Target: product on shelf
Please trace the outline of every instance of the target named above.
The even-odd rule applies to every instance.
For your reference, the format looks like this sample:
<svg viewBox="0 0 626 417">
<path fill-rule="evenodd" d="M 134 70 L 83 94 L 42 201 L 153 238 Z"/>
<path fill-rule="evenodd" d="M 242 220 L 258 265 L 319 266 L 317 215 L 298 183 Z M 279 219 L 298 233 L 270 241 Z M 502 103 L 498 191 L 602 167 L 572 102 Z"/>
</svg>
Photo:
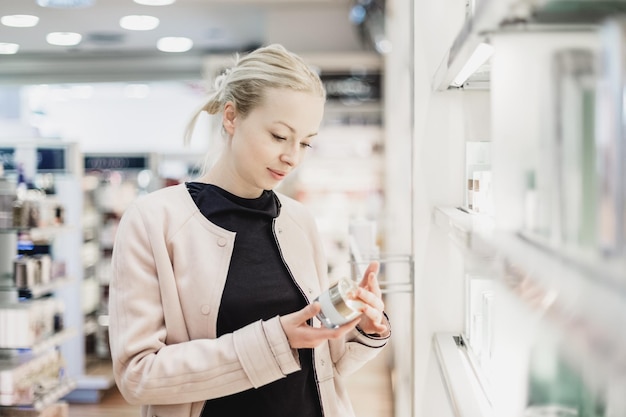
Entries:
<svg viewBox="0 0 626 417">
<path fill-rule="evenodd" d="M 60 352 L 53 350 L 39 356 L 29 355 L 22 355 L 6 359 L 0 359 L 0 406 L 32 405 L 43 400 L 48 394 L 52 393 L 66 383 L 64 368 L 65 364 Z"/>
<path fill-rule="evenodd" d="M 0 306 L 0 348 L 8 349 L 29 348 L 48 337 L 53 335 L 55 331 L 55 316 L 60 304 L 53 298 L 42 298 L 18 303 Z"/>
</svg>

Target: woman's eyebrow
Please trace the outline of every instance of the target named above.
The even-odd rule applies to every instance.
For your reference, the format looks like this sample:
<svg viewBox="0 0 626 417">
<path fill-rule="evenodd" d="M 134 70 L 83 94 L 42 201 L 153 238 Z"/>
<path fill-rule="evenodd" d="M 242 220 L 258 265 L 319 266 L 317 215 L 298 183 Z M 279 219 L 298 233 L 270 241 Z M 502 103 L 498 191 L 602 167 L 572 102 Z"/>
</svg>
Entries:
<svg viewBox="0 0 626 417">
<path fill-rule="evenodd" d="M 275 123 L 281 124 L 288 128 L 292 133 L 295 133 L 295 129 L 288 124 L 288 123 L 281 121 L 276 121 Z M 309 134 L 305 137 L 312 137 L 318 135 L 318 132 L 314 132 Z"/>
</svg>

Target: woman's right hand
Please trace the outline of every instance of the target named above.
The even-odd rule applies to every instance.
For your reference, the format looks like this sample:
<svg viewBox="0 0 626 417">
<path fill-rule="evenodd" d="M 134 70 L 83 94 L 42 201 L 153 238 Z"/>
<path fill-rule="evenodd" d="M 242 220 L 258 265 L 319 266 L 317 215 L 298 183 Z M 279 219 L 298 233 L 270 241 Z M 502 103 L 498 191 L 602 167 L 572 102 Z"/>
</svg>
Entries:
<svg viewBox="0 0 626 417">
<path fill-rule="evenodd" d="M 290 344 L 291 348 L 297 349 L 304 348 L 314 348 L 326 341 L 330 339 L 338 339 L 344 337 L 345 334 L 355 328 L 360 319 L 360 317 L 335 329 L 330 329 L 323 326 L 318 328 L 310 326 L 307 321 L 315 316 L 320 312 L 321 308 L 319 302 L 315 302 L 300 310 L 290 314 L 280 317 L 281 324 Z"/>
</svg>

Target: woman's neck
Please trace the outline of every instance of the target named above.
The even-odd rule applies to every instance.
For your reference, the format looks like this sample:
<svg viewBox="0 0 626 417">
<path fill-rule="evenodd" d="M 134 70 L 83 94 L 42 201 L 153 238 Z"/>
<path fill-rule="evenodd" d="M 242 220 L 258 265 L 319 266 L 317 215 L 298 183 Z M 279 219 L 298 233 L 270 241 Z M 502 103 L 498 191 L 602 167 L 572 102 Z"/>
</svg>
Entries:
<svg viewBox="0 0 626 417">
<path fill-rule="evenodd" d="M 223 162 L 218 160 L 206 173 L 197 180 L 199 182 L 215 185 L 233 194 L 242 198 L 257 198 L 262 194 L 263 190 L 245 187 L 237 181 L 238 176 L 227 166 Z"/>
</svg>

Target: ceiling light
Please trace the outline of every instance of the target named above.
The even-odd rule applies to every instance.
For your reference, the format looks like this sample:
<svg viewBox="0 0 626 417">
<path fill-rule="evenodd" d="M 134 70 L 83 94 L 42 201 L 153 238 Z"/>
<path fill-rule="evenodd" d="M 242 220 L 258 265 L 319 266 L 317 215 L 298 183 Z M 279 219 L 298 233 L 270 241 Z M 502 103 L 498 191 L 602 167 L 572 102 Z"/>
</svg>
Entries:
<svg viewBox="0 0 626 417">
<path fill-rule="evenodd" d="M 72 32 L 51 32 L 46 37 L 46 41 L 50 44 L 60 46 L 72 46 L 76 45 L 81 42 L 82 37 L 80 34 Z"/>
<path fill-rule="evenodd" d="M 157 17 L 144 15 L 129 15 L 121 18 L 119 23 L 122 28 L 129 30 L 143 31 L 155 29 L 159 24 L 159 20 Z"/>
<path fill-rule="evenodd" d="M 355 6 L 351 8 L 349 15 L 349 19 L 352 23 L 357 25 L 362 24 L 365 20 L 367 16 L 367 12 L 366 8 L 361 5 L 355 5 Z"/>
<path fill-rule="evenodd" d="M 393 49 L 391 41 L 385 38 L 383 38 L 375 40 L 374 45 L 375 49 L 381 54 L 387 54 L 391 53 Z"/>
<path fill-rule="evenodd" d="M 32 15 L 7 15 L 1 17 L 0 21 L 3 25 L 13 27 L 31 27 L 36 26 L 39 20 L 39 17 Z"/>
<path fill-rule="evenodd" d="M 143 5 L 154 6 L 163 6 L 172 4 L 177 0 L 134 0 L 135 3 Z"/>
<path fill-rule="evenodd" d="M 191 39 L 184 37 L 165 37 L 159 39 L 157 43 L 157 49 L 164 52 L 183 52 L 187 51 L 191 49 L 193 45 L 193 41 Z"/>
<path fill-rule="evenodd" d="M 469 77 L 477 71 L 479 67 L 485 63 L 490 58 L 493 53 L 493 48 L 490 44 L 484 43 L 480 43 L 476 48 L 468 60 L 458 74 L 451 83 L 452 86 L 457 87 L 461 87 Z"/>
<path fill-rule="evenodd" d="M 96 0 L 37 0 L 37 4 L 42 7 L 61 8 L 75 8 L 88 7 L 93 5 Z"/>
<path fill-rule="evenodd" d="M 19 49 L 19 45 L 14 43 L 6 43 L 0 42 L 0 54 L 5 54 L 3 55 L 10 54 L 16 54 Z"/>
</svg>

